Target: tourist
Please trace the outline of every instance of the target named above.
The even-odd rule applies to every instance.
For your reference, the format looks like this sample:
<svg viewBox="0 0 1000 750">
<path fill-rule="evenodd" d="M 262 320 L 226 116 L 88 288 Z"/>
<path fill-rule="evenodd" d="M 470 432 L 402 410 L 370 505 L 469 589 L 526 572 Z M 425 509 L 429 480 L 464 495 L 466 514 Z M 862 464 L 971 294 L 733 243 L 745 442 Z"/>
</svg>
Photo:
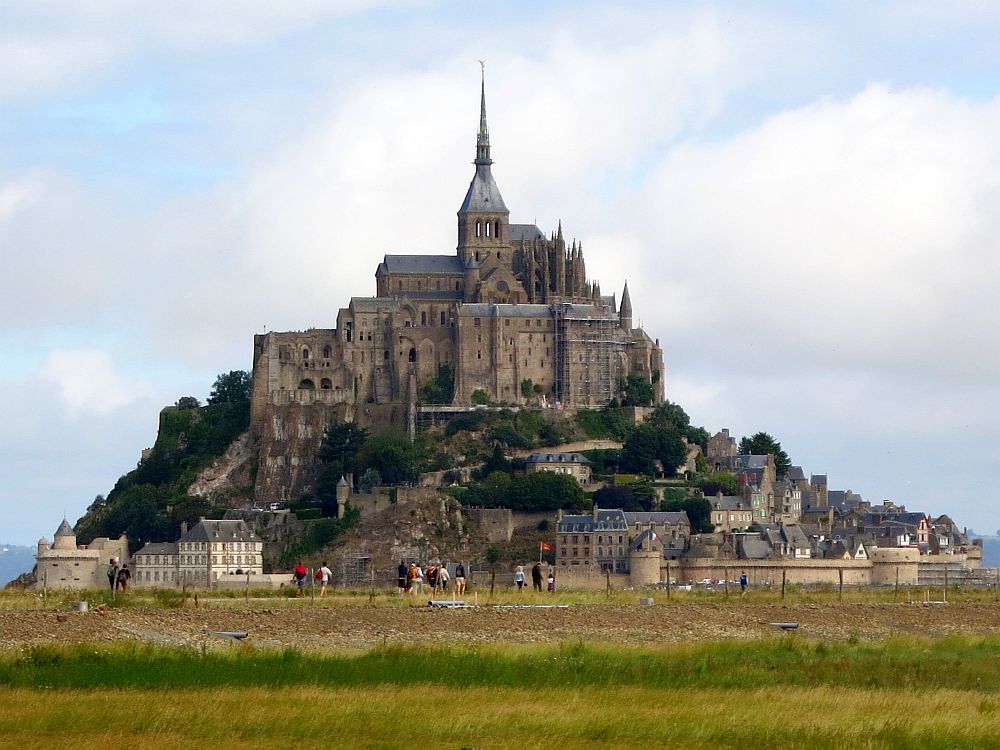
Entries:
<svg viewBox="0 0 1000 750">
<path fill-rule="evenodd" d="M 304 586 L 307 575 L 307 570 L 303 562 L 299 561 L 295 567 L 293 573 L 293 579 L 298 588 L 299 595 L 304 594 Z"/>
<path fill-rule="evenodd" d="M 426 579 L 429 587 L 432 593 L 436 591 L 437 585 L 437 566 L 433 563 L 428 565 L 426 572 Z"/>
<path fill-rule="evenodd" d="M 748 577 L 746 571 L 743 571 L 739 579 L 742 594 L 745 594 L 748 586 Z"/>
<path fill-rule="evenodd" d="M 537 561 L 532 568 L 531 573 L 533 585 L 533 591 L 542 592 L 542 580 L 541 563 Z"/>
<path fill-rule="evenodd" d="M 119 569 L 118 564 L 118 558 L 113 556 L 107 569 L 107 575 L 111 592 L 114 593 L 117 587 L 117 581 Z"/>
<path fill-rule="evenodd" d="M 424 574 L 419 564 L 415 563 L 411 567 L 410 574 L 411 592 L 414 596 L 422 594 L 422 590 L 424 581 Z"/>
<path fill-rule="evenodd" d="M 326 595 L 327 588 L 332 577 L 332 571 L 328 568 L 326 560 L 324 561 L 320 569 L 317 573 L 317 576 L 321 584 L 320 596 L 322 597 Z"/>
<path fill-rule="evenodd" d="M 525 576 L 523 566 L 517 566 L 514 578 L 515 583 L 519 592 L 524 588 L 525 582 Z"/>
<path fill-rule="evenodd" d="M 124 593 L 127 591 L 132 573 L 129 571 L 127 563 L 123 563 L 121 568 L 117 574 L 117 583 L 118 589 Z"/>
<path fill-rule="evenodd" d="M 555 583 L 554 574 L 550 571 L 547 581 L 547 591 L 550 593 L 554 593 Z"/>
<path fill-rule="evenodd" d="M 465 569 L 463 563 L 459 562 L 456 567 L 455 576 L 455 587 L 456 595 L 464 595 L 466 586 L 466 578 Z"/>
<path fill-rule="evenodd" d="M 401 595 L 405 594 L 408 587 L 408 569 L 404 562 L 400 561 L 397 572 L 398 575 L 397 579 L 398 593 Z"/>
<path fill-rule="evenodd" d="M 443 593 L 446 592 L 447 584 L 450 578 L 446 564 L 438 567 L 437 571 L 436 584 L 435 590 Z"/>
</svg>

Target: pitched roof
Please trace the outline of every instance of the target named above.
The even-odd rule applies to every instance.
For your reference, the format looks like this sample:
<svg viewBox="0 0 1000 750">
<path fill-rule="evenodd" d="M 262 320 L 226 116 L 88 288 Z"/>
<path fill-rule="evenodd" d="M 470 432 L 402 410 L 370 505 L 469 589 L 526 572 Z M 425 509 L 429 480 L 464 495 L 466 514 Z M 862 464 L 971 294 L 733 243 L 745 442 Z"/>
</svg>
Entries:
<svg viewBox="0 0 1000 750">
<path fill-rule="evenodd" d="M 202 520 L 180 538 L 179 542 L 208 541 L 258 541 L 250 527 L 242 520 Z"/>
<path fill-rule="evenodd" d="M 54 535 L 55 537 L 66 536 L 75 536 L 73 529 L 68 523 L 68 521 L 64 518 L 56 531 Z"/>
<path fill-rule="evenodd" d="M 178 550 L 176 542 L 151 542 L 146 544 L 134 554 L 137 556 L 146 555 L 166 555 L 177 554 Z"/>
<path fill-rule="evenodd" d="M 522 240 L 545 240 L 545 235 L 535 224 L 509 224 L 509 236 L 511 242 L 516 242 Z"/>
<path fill-rule="evenodd" d="M 526 463 L 567 463 L 588 464 L 592 463 L 585 456 L 580 453 L 574 452 L 537 452 L 529 455 L 526 460 Z"/>
<path fill-rule="evenodd" d="M 382 272 L 395 273 L 417 273 L 463 274 L 463 267 L 461 261 L 457 255 L 390 255 L 386 254 L 376 273 Z"/>
<path fill-rule="evenodd" d="M 652 512 L 636 511 L 634 512 L 624 512 L 625 521 L 629 524 L 639 523 L 644 525 L 651 523 L 661 525 L 672 525 L 685 524 L 690 525 L 690 521 L 685 511 L 674 512 L 670 511 L 660 511 Z"/>
</svg>

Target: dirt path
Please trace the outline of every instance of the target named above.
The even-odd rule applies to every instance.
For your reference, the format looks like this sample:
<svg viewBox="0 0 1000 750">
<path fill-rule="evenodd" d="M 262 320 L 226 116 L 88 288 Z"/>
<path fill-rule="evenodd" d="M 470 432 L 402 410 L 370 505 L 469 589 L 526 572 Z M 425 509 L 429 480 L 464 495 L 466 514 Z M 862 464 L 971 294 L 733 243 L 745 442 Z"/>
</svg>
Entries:
<svg viewBox="0 0 1000 750">
<path fill-rule="evenodd" d="M 797 622 L 800 636 L 819 639 L 882 638 L 895 634 L 947 635 L 1000 633 L 1000 605 L 977 603 L 938 605 L 914 604 L 735 604 L 580 605 L 562 609 L 500 609 L 488 607 L 458 610 L 378 606 L 310 606 L 305 603 L 296 607 L 268 608 L 266 604 L 251 604 L 249 608 L 151 609 L 131 608 L 85 613 L 42 611 L 13 611 L 0 613 L 0 648 L 17 648 L 27 644 L 130 640 L 167 644 L 187 644 L 216 640 L 205 631 L 249 631 L 251 644 L 276 647 L 290 645 L 308 649 L 364 649 L 383 643 L 548 643 L 579 639 L 638 644 L 693 642 L 726 638 L 773 637 L 779 632 L 772 622 Z"/>
</svg>

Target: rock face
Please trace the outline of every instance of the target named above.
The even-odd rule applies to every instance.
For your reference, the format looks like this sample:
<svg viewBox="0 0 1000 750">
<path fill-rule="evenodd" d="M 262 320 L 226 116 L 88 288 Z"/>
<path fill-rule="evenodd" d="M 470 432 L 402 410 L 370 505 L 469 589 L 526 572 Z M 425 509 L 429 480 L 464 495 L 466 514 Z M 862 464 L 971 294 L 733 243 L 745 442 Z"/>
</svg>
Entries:
<svg viewBox="0 0 1000 750">
<path fill-rule="evenodd" d="M 252 480 L 251 470 L 255 457 L 255 449 L 251 437 L 251 433 L 247 431 L 241 435 L 228 447 L 223 456 L 197 475 L 195 480 L 188 489 L 188 494 L 205 498 L 213 501 L 235 496 L 242 489 L 244 493 Z"/>
</svg>

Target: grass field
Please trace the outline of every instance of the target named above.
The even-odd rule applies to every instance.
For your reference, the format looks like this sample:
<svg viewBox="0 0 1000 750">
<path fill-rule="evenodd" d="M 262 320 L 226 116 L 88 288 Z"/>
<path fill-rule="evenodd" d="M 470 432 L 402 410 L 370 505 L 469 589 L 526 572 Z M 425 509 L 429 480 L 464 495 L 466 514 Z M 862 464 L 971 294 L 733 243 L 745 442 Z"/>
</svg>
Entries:
<svg viewBox="0 0 1000 750">
<path fill-rule="evenodd" d="M 1000 744 L 1000 637 L 900 638 L 879 642 L 825 644 L 790 636 L 778 640 L 731 642 L 667 648 L 619 648 L 575 642 L 553 647 L 499 645 L 475 648 L 379 648 L 356 656 L 308 655 L 294 650 L 264 651 L 244 646 L 214 650 L 166 649 L 134 644 L 28 647 L 0 658 L 0 746 L 26 748 L 105 744 L 141 748 L 493 748 L 685 747 L 690 748 L 995 748 Z"/>
</svg>

